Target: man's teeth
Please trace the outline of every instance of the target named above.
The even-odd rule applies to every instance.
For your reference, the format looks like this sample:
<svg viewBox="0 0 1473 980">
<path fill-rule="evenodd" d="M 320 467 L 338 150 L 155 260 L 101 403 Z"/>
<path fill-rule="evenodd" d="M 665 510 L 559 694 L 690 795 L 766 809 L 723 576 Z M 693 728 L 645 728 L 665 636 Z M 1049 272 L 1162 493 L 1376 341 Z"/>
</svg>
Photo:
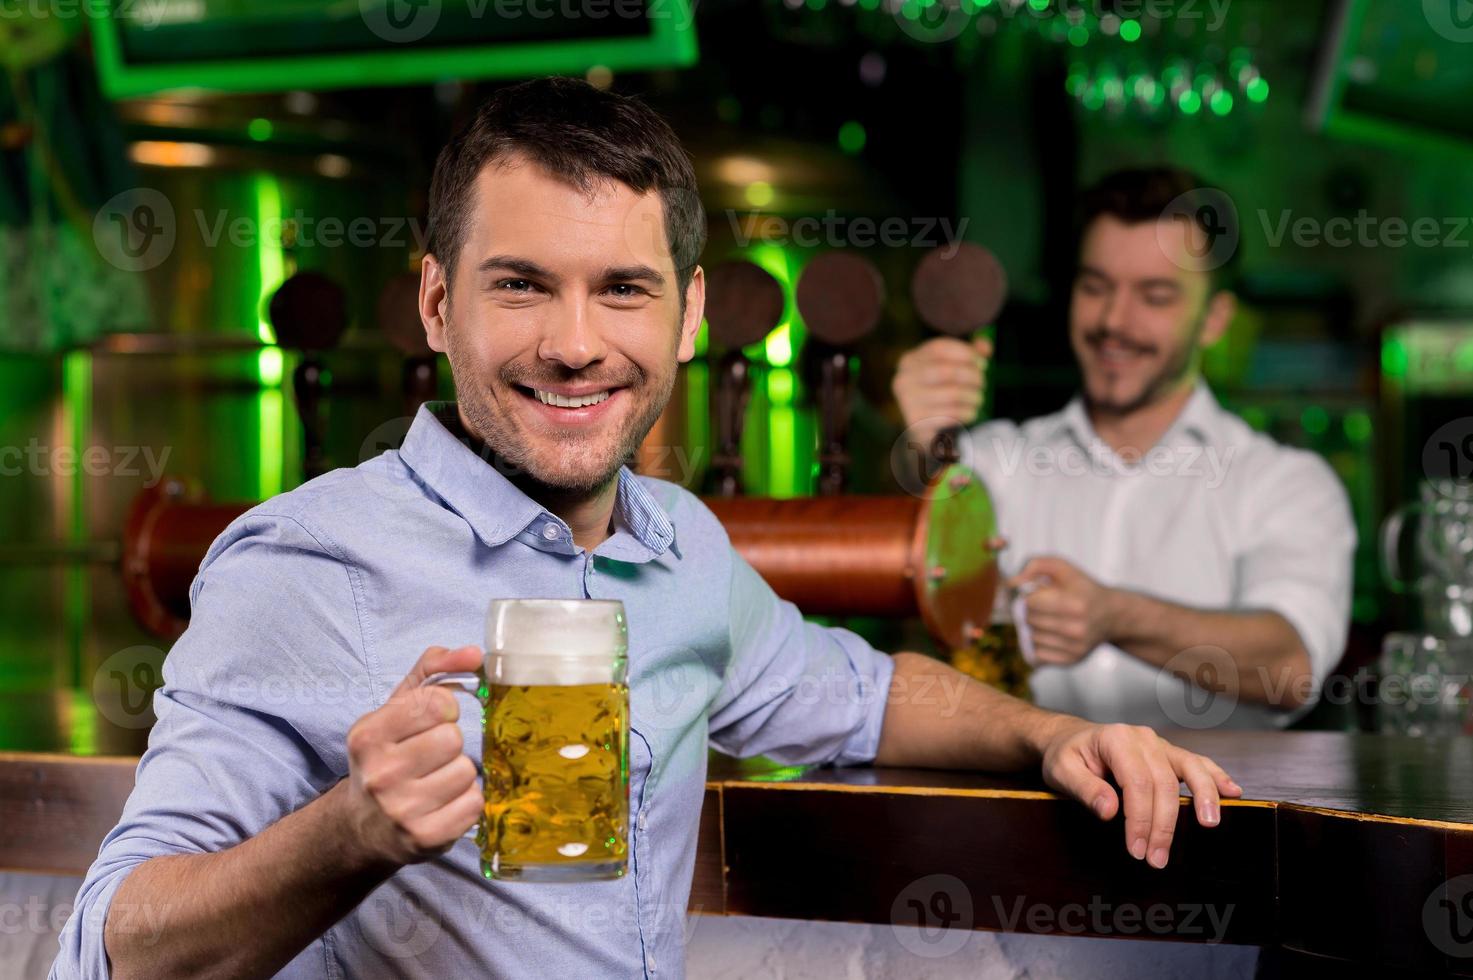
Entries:
<svg viewBox="0 0 1473 980">
<path fill-rule="evenodd" d="M 566 396 L 533 388 L 536 398 L 542 403 L 558 407 L 571 408 L 580 408 L 598 404 L 607 399 L 611 393 L 607 390 L 601 391 L 580 396 Z"/>
</svg>

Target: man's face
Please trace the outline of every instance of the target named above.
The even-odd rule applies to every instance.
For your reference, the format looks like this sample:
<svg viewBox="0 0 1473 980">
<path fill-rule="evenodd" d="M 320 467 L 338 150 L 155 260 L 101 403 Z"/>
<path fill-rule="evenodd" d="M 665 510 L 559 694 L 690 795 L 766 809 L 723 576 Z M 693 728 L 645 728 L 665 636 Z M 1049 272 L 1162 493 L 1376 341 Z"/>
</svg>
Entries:
<svg viewBox="0 0 1473 980">
<path fill-rule="evenodd" d="M 1107 214 L 1088 225 L 1081 243 L 1080 266 L 1071 297 L 1070 340 L 1082 373 L 1086 398 L 1094 408 L 1122 415 L 1171 394 L 1195 375 L 1199 348 L 1215 342 L 1231 319 L 1232 301 L 1228 293 L 1213 294 L 1210 273 L 1201 267 L 1202 231 L 1189 220 L 1172 218 L 1129 224 Z"/>
<path fill-rule="evenodd" d="M 683 316 L 659 193 L 640 194 L 620 182 L 606 181 L 588 195 L 526 161 L 513 158 L 488 165 L 476 182 L 472 213 L 447 293 L 443 267 L 427 256 L 421 283 L 421 310 L 431 348 L 448 353 L 463 423 L 500 458 L 546 487 L 584 493 L 606 486 L 653 425 L 670 398 L 679 363 L 692 358 L 704 300 L 703 272 L 694 271 Z"/>
</svg>

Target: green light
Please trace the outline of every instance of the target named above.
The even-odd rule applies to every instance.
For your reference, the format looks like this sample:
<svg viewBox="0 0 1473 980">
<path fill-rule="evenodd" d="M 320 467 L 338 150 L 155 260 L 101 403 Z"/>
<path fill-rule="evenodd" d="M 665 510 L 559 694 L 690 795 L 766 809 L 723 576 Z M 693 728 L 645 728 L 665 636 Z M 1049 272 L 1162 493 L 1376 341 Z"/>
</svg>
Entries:
<svg viewBox="0 0 1473 980">
<path fill-rule="evenodd" d="M 810 10 L 817 11 L 823 10 L 826 5 L 826 0 L 807 0 L 807 5 Z"/>
<path fill-rule="evenodd" d="M 1080 97 L 1089 85 L 1088 71 L 1083 64 L 1075 62 L 1070 68 L 1066 80 L 1066 92 L 1072 96 Z"/>
<path fill-rule="evenodd" d="M 284 371 L 284 360 L 281 348 L 272 346 L 260 349 L 258 353 L 258 373 L 259 383 L 264 387 L 278 387 L 282 382 Z"/>
<path fill-rule="evenodd" d="M 1373 429 L 1372 422 L 1367 412 L 1357 410 L 1347 413 L 1342 424 L 1346 437 L 1353 443 L 1363 443 L 1369 439 Z"/>
<path fill-rule="evenodd" d="M 764 207 L 772 202 L 775 195 L 772 186 L 767 181 L 756 181 L 746 186 L 745 197 L 748 203 L 754 207 Z"/>
<path fill-rule="evenodd" d="M 283 374 L 283 352 L 277 346 L 260 349 L 258 356 L 258 375 L 261 387 L 258 397 L 258 499 L 265 499 L 283 492 L 283 446 L 284 394 L 280 384 Z"/>
<path fill-rule="evenodd" d="M 71 350 L 62 356 L 63 403 L 69 430 L 70 446 L 78 459 L 87 451 L 93 408 L 93 356 L 88 350 Z M 91 616 L 91 590 L 92 570 L 85 565 L 70 563 L 66 566 L 64 591 L 65 639 L 69 657 L 71 685 L 81 687 L 84 683 L 82 666 Z M 69 483 L 69 538 L 72 544 L 83 545 L 91 536 L 87 493 L 89 470 L 78 466 L 73 469 Z"/>
<path fill-rule="evenodd" d="M 1097 83 L 1089 87 L 1084 96 L 1083 103 L 1086 108 L 1092 111 L 1096 111 L 1102 108 L 1105 103 L 1104 83 Z"/>
<path fill-rule="evenodd" d="M 266 313 L 266 307 L 270 294 L 285 280 L 282 243 L 278 240 L 267 242 L 265 234 L 257 234 L 259 284 L 260 290 L 253 315 L 257 320 L 258 338 L 264 343 L 273 345 L 276 341 Z M 257 229 L 273 227 L 280 222 L 281 210 L 280 188 L 275 177 L 268 174 L 260 173 L 254 177 Z"/>
<path fill-rule="evenodd" d="M 1142 34 L 1142 29 L 1140 23 L 1134 20 L 1126 20 L 1121 23 L 1119 30 L 1119 35 L 1121 39 L 1128 43 L 1132 43 L 1138 40 Z"/>
<path fill-rule="evenodd" d="M 852 155 L 860 152 L 866 144 L 867 136 L 864 126 L 856 121 L 849 121 L 840 126 L 838 137 L 838 141 L 841 148 L 844 152 Z"/>
<path fill-rule="evenodd" d="M 794 389 L 793 371 L 786 369 L 769 371 L 767 378 L 767 393 L 769 401 L 773 406 L 785 406 L 792 405 Z"/>
<path fill-rule="evenodd" d="M 1068 34 L 1069 43 L 1075 47 L 1083 47 L 1088 43 L 1089 37 L 1089 30 L 1082 25 L 1075 25 L 1069 29 Z"/>
<path fill-rule="evenodd" d="M 1457 371 L 1461 373 L 1473 373 L 1473 343 L 1465 342 L 1456 351 L 1454 357 L 1454 364 Z"/>
<path fill-rule="evenodd" d="M 248 135 L 252 140 L 265 142 L 270 139 L 274 131 L 273 124 L 266 118 L 255 118 L 250 121 L 247 128 Z"/>
<path fill-rule="evenodd" d="M 1301 425 L 1305 431 L 1313 435 L 1323 435 L 1327 430 L 1329 421 L 1327 412 L 1319 406 L 1311 406 L 1304 409 L 1301 415 Z"/>
<path fill-rule="evenodd" d="M 1230 92 L 1224 89 L 1220 89 L 1212 94 L 1209 104 L 1212 112 L 1219 116 L 1226 116 L 1232 111 L 1234 104 L 1234 99 Z"/>
<path fill-rule="evenodd" d="M 1260 76 L 1250 81 L 1246 88 L 1246 94 L 1250 101 L 1257 103 L 1263 103 L 1268 99 L 1270 92 L 1270 87 L 1268 82 Z"/>
<path fill-rule="evenodd" d="M 1183 113 L 1187 115 L 1194 115 L 1199 112 L 1202 106 L 1202 100 L 1200 95 L 1194 90 L 1187 90 L 1182 92 L 1178 99 L 1178 106 Z"/>
<path fill-rule="evenodd" d="M 1407 349 L 1404 342 L 1399 338 L 1390 338 L 1383 343 L 1382 352 L 1382 371 L 1385 376 L 1395 378 L 1405 377 L 1409 366 L 1409 358 Z"/>
<path fill-rule="evenodd" d="M 1037 12 L 1046 12 L 1050 5 L 1050 0 L 1029 0 L 1029 7 Z"/>
</svg>

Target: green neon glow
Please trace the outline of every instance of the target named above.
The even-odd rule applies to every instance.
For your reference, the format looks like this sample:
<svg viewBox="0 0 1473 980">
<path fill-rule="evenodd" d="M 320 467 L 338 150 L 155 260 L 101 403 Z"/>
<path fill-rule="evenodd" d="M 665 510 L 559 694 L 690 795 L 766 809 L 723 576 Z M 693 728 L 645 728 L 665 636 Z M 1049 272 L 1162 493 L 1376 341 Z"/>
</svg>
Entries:
<svg viewBox="0 0 1473 980">
<path fill-rule="evenodd" d="M 844 152 L 850 154 L 857 154 L 864 148 L 867 138 L 865 127 L 861 123 L 851 120 L 843 124 L 839 129 L 838 138 L 839 145 Z"/>
<path fill-rule="evenodd" d="M 249 137 L 253 140 L 263 142 L 269 140 L 273 134 L 274 127 L 270 120 L 263 118 L 254 118 L 248 125 L 247 130 Z"/>
<path fill-rule="evenodd" d="M 694 340 L 694 352 L 696 357 L 703 357 L 707 353 L 709 345 L 708 326 L 707 322 L 703 317 L 701 325 Z"/>
<path fill-rule="evenodd" d="M 1323 435 L 1328 429 L 1329 418 L 1327 412 L 1320 406 L 1309 406 L 1302 411 L 1301 418 L 1301 424 L 1305 431 L 1314 435 Z"/>
<path fill-rule="evenodd" d="M 63 361 L 63 396 L 72 451 L 79 461 L 86 452 L 92 410 L 92 354 L 84 349 L 66 352 Z M 65 592 L 66 643 L 69 655 L 70 685 L 79 688 L 83 682 L 83 658 L 90 606 L 89 569 L 82 564 L 72 563 L 67 566 Z M 74 468 L 70 482 L 69 521 L 69 541 L 74 544 L 83 544 L 89 539 L 86 469 L 79 465 Z"/>
<path fill-rule="evenodd" d="M 746 257 L 774 276 L 782 286 L 787 301 L 783 319 L 765 339 L 760 352 L 748 355 L 761 357 L 772 367 L 787 367 L 801 347 L 804 335 L 800 318 L 795 311 L 792 298 L 798 270 L 791 255 L 780 246 L 772 243 L 764 243 L 751 248 Z"/>
<path fill-rule="evenodd" d="M 773 399 L 768 411 L 769 447 L 769 494 L 774 497 L 784 498 L 797 496 L 795 454 L 795 411 L 791 404 L 794 380 L 792 371 L 786 368 L 773 368 L 768 372 L 767 389 L 769 398 Z M 785 395 L 788 400 L 786 404 L 779 404 L 773 395 Z"/>
<path fill-rule="evenodd" d="M 1128 43 L 1133 43 L 1141 37 L 1142 33 L 1142 29 L 1140 23 L 1134 20 L 1126 20 L 1121 23 L 1119 30 L 1119 35 L 1121 39 Z"/>
<path fill-rule="evenodd" d="M 1200 95 L 1194 90 L 1188 90 L 1181 93 L 1178 99 L 1178 107 L 1185 115 L 1195 115 L 1202 107 L 1202 100 Z"/>
<path fill-rule="evenodd" d="M 685 366 L 686 400 L 686 444 L 691 451 L 690 464 L 693 472 L 708 465 L 712 449 L 710 444 L 709 377 L 709 368 L 705 360 L 695 360 Z"/>
<path fill-rule="evenodd" d="M 1454 355 L 1454 366 L 1458 372 L 1466 374 L 1473 373 L 1473 343 L 1466 342 L 1459 346 Z"/>
<path fill-rule="evenodd" d="M 282 244 L 279 239 L 268 241 L 265 233 L 258 233 L 257 238 L 259 289 L 254 317 L 257 321 L 258 338 L 265 344 L 275 344 L 275 336 L 267 317 L 266 308 L 270 294 L 285 280 Z M 253 188 L 256 200 L 256 217 L 258 230 L 277 226 L 282 215 L 280 188 L 275 176 L 265 173 L 256 173 L 253 178 Z"/>
<path fill-rule="evenodd" d="M 1044 12 L 1049 8 L 1050 0 L 1028 0 L 1030 7 L 1037 12 Z"/>
<path fill-rule="evenodd" d="M 98 749 L 96 733 L 96 707 L 91 690 L 79 687 L 71 689 L 68 710 L 69 749 L 72 754 L 88 756 L 97 754 Z"/>
<path fill-rule="evenodd" d="M 265 499 L 283 492 L 283 453 L 284 392 L 281 386 L 283 372 L 283 353 L 280 348 L 268 347 L 258 351 L 258 374 L 260 385 L 258 400 L 258 498 Z"/>
<path fill-rule="evenodd" d="M 449 47 L 389 45 L 382 49 L 356 53 L 287 58 L 251 58 L 170 64 L 151 67 L 128 64 L 124 56 L 115 4 L 86 4 L 86 8 L 100 7 L 103 15 L 90 18 L 95 55 L 103 88 L 110 97 L 121 98 L 174 89 L 194 89 L 249 92 L 420 84 L 448 78 L 523 78 L 546 75 L 582 74 L 595 63 L 617 72 L 691 66 L 698 61 L 698 47 L 689 0 L 671 0 L 661 8 L 663 15 L 649 17 L 649 32 L 643 36 Z"/>
<path fill-rule="evenodd" d="M 1083 47 L 1089 42 L 1089 30 L 1082 25 L 1075 25 L 1069 29 L 1067 37 L 1070 44 L 1075 47 Z"/>
<path fill-rule="evenodd" d="M 759 208 L 769 205 L 775 196 L 771 184 L 765 181 L 755 181 L 747 186 L 745 190 L 745 198 L 751 206 Z"/>
<path fill-rule="evenodd" d="M 1261 104 L 1268 99 L 1270 92 L 1269 83 L 1260 76 L 1250 81 L 1246 87 L 1245 93 L 1250 101 Z"/>
<path fill-rule="evenodd" d="M 770 372 L 767 378 L 767 392 L 770 403 L 775 406 L 787 406 L 793 404 L 793 374 L 791 370 L 783 369 Z"/>
<path fill-rule="evenodd" d="M 1212 112 L 1219 116 L 1226 116 L 1232 111 L 1234 104 L 1234 99 L 1231 93 L 1224 89 L 1220 89 L 1212 94 L 1209 104 Z"/>
<path fill-rule="evenodd" d="M 1347 413 L 1342 423 L 1345 435 L 1351 442 L 1359 444 L 1367 441 L 1372 434 L 1373 426 L 1369 414 L 1363 411 L 1357 410 Z"/>
<path fill-rule="evenodd" d="M 1383 375 L 1392 378 L 1404 378 L 1407 374 L 1409 363 L 1408 351 L 1404 341 L 1398 337 L 1390 337 L 1383 343 L 1381 361 Z"/>
</svg>

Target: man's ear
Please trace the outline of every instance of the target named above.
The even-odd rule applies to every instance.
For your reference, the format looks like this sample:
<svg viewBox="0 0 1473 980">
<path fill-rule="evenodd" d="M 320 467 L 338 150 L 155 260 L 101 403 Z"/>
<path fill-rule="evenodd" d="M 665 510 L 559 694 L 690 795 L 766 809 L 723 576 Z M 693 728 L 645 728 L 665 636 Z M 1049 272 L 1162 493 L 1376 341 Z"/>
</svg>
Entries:
<svg viewBox="0 0 1473 980">
<path fill-rule="evenodd" d="M 426 254 L 421 265 L 421 276 L 418 300 L 419 313 L 426 332 L 428 346 L 436 352 L 445 353 L 447 349 L 445 314 L 449 299 L 449 288 L 444 268 L 432 254 Z"/>
<path fill-rule="evenodd" d="M 685 291 L 685 310 L 681 327 L 681 335 L 678 350 L 678 361 L 682 363 L 689 362 L 695 355 L 695 340 L 700 329 L 704 314 L 705 287 L 703 270 L 698 264 Z"/>
<path fill-rule="evenodd" d="M 1238 306 L 1236 295 L 1230 290 L 1220 289 L 1210 299 L 1199 342 L 1202 348 L 1210 347 L 1223 337 L 1236 314 Z"/>
</svg>

